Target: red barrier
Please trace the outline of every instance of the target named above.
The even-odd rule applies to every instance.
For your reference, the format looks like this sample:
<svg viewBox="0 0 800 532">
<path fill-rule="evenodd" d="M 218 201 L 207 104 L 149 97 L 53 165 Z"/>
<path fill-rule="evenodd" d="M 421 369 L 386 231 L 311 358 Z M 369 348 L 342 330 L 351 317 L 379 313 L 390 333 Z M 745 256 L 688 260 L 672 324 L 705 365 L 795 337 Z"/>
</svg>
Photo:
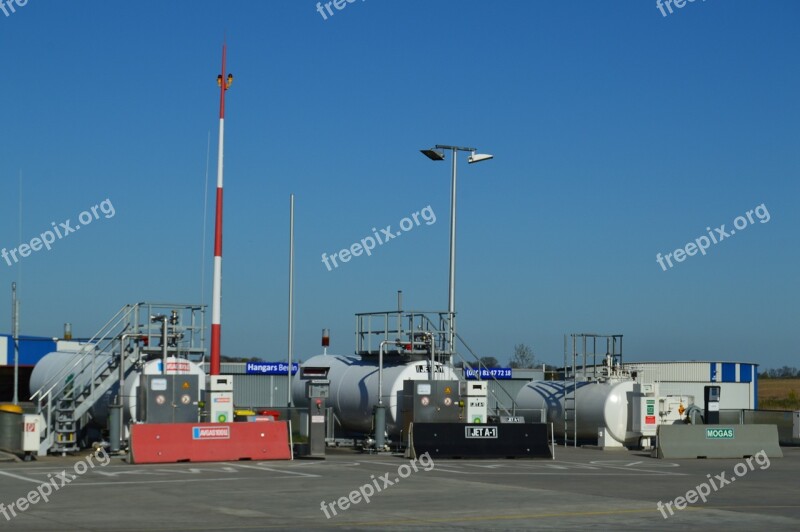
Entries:
<svg viewBox="0 0 800 532">
<path fill-rule="evenodd" d="M 150 424 L 134 424 L 131 428 L 130 462 L 140 464 L 148 463 L 203 462 L 246 460 L 290 460 L 292 455 L 289 445 L 288 422 L 269 422 Z"/>
</svg>

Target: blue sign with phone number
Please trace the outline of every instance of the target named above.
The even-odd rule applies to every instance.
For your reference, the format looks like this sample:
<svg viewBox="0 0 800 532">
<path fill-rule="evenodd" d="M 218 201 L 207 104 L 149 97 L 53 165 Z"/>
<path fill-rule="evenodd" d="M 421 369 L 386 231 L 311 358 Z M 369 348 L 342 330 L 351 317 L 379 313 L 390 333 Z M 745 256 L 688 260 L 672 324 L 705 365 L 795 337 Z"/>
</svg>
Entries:
<svg viewBox="0 0 800 532">
<path fill-rule="evenodd" d="M 255 362 L 248 362 L 245 369 L 247 374 L 278 375 L 287 375 L 288 367 L 287 363 Z M 299 363 L 292 363 L 292 375 L 296 374 L 299 369 Z"/>
<path fill-rule="evenodd" d="M 466 379 L 476 379 L 478 374 L 480 375 L 480 379 L 487 379 L 491 378 L 500 379 L 512 379 L 512 368 L 483 368 L 479 370 L 471 370 L 464 367 L 464 374 Z"/>
</svg>

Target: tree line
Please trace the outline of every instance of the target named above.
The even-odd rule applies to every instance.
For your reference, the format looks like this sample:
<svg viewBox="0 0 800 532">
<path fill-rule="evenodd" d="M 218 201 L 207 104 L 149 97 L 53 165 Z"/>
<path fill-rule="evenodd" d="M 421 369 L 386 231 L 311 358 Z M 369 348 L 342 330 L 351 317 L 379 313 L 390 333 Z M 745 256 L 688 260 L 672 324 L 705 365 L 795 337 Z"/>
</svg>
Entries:
<svg viewBox="0 0 800 532">
<path fill-rule="evenodd" d="M 794 367 L 784 366 L 777 369 L 769 369 L 765 370 L 759 374 L 759 378 L 800 378 L 800 370 Z"/>
</svg>

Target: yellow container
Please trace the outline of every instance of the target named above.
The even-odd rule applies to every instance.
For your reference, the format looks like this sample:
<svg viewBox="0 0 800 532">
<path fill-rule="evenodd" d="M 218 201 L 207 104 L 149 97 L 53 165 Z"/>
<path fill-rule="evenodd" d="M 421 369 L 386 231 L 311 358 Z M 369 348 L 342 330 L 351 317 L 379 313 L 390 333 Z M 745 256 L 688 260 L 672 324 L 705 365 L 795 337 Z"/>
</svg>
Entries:
<svg viewBox="0 0 800 532">
<path fill-rule="evenodd" d="M 21 414 L 23 413 L 23 409 L 19 405 L 9 404 L 0 404 L 0 411 L 5 412 Z"/>
</svg>

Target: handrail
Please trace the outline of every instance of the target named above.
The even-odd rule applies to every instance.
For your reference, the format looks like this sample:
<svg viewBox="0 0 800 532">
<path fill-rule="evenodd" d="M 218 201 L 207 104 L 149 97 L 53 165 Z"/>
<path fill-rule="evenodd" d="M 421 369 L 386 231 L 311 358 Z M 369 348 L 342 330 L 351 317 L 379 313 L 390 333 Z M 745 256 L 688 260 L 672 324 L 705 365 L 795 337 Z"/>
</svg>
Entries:
<svg viewBox="0 0 800 532">
<path fill-rule="evenodd" d="M 450 334 L 449 321 L 443 318 L 449 317 L 449 312 L 439 311 L 394 310 L 382 312 L 356 313 L 356 353 L 373 352 L 372 345 L 373 339 L 377 340 L 392 341 L 399 337 L 403 338 L 407 336 L 412 340 L 415 333 L 420 332 L 430 332 L 436 337 L 437 351 L 440 355 L 450 355 L 452 350 L 448 347 Z M 397 318 L 397 326 L 390 326 L 391 318 Z M 436 314 L 440 323 L 436 323 L 429 317 Z M 379 322 L 376 329 L 372 328 L 375 321 Z"/>
<path fill-rule="evenodd" d="M 42 400 L 49 395 L 58 384 L 76 367 L 82 364 L 89 355 L 94 355 L 99 351 L 100 343 L 107 339 L 108 333 L 130 314 L 137 305 L 128 305 L 124 306 L 88 341 L 75 353 L 76 359 L 72 364 L 65 366 L 62 370 L 52 377 L 36 392 L 31 396 L 31 400 Z M 117 319 L 127 308 L 127 311 L 121 319 Z M 50 386 L 45 393 L 41 393 L 49 384 Z M 108 325 L 117 320 L 111 327 Z M 81 371 L 85 371 L 85 366 Z M 102 337 L 98 338 L 102 333 Z"/>
</svg>

